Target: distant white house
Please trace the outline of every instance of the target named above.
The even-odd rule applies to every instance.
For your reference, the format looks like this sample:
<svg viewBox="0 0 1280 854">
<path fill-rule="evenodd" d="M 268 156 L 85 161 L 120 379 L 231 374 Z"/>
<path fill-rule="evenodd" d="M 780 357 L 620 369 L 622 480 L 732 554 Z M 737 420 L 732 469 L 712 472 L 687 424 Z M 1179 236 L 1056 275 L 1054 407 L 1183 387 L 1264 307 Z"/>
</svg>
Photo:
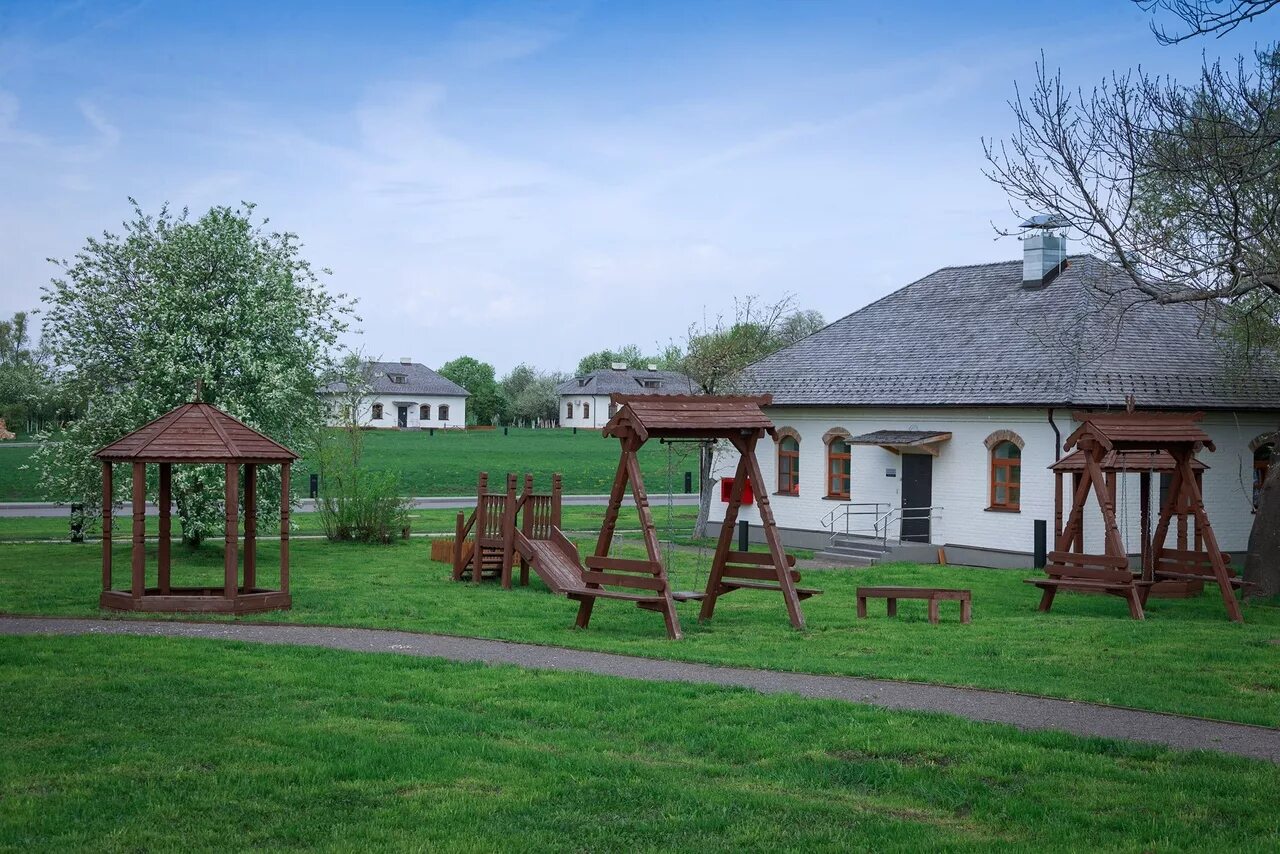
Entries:
<svg viewBox="0 0 1280 854">
<path fill-rule="evenodd" d="M 397 362 L 369 362 L 371 392 L 361 399 L 355 419 L 361 426 L 391 429 L 464 428 L 466 424 L 466 403 L 470 392 L 431 369 L 406 357 Z M 345 414 L 339 409 L 347 405 L 342 384 L 336 383 L 326 388 L 324 395 L 330 403 L 330 425 L 343 423 Z"/>
<path fill-rule="evenodd" d="M 1159 306 L 1125 293 L 1123 275 L 1098 258 L 1066 255 L 1064 240 L 1036 237 L 1024 241 L 1024 260 L 940 269 L 762 360 L 749 368 L 746 391 L 773 395 L 767 412 L 777 429 L 777 440 L 756 450 L 765 483 L 751 485 L 769 493 L 772 511 L 788 545 L 823 548 L 871 559 L 888 545 L 888 556 L 931 562 L 943 546 L 950 561 L 983 566 L 1029 566 L 1037 519 L 1052 533 L 1055 521 L 1054 464 L 1085 411 L 1123 410 L 1130 394 L 1140 410 L 1203 411 L 1203 427 L 1218 448 L 1198 455 L 1207 466 L 1202 490 L 1221 547 L 1240 557 L 1247 548 L 1256 496 L 1276 454 L 1280 406 L 1280 364 L 1259 364 L 1248 378 L 1233 373 L 1229 352 L 1197 309 L 1188 305 Z M 1117 507 L 1122 538 L 1135 555 L 1139 549 L 1141 497 L 1138 475 L 1120 474 Z M 1102 522 L 1093 505 L 1085 518 L 1086 546 L 1101 551 Z M 715 477 L 733 478 L 737 454 L 724 453 L 717 461 Z M 710 517 L 722 520 L 724 506 L 718 489 Z M 752 505 L 739 517 L 758 527 L 758 510 Z M 1154 519 L 1161 495 L 1150 495 Z M 1168 489 L 1165 474 L 1152 494 Z"/>
<path fill-rule="evenodd" d="M 642 370 L 631 369 L 624 363 L 615 363 L 608 369 L 602 369 L 569 380 L 556 387 L 560 398 L 560 426 L 565 427 L 602 428 L 617 410 L 610 400 L 613 393 L 639 394 L 663 394 L 668 395 L 696 393 L 696 388 L 688 377 L 680 373 L 660 370 L 652 365 Z"/>
</svg>

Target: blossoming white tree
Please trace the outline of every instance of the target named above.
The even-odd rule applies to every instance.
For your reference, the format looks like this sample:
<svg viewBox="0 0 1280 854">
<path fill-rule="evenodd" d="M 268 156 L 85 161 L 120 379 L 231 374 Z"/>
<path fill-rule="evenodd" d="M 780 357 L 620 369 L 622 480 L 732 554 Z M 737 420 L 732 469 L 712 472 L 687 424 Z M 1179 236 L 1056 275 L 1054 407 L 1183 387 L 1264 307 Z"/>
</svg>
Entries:
<svg viewBox="0 0 1280 854">
<path fill-rule="evenodd" d="M 344 294 L 329 294 L 305 258 L 296 235 L 266 230 L 266 220 L 254 222 L 252 205 L 213 208 L 198 218 L 164 208 L 155 216 L 146 215 L 133 201 L 135 215 L 121 233 L 91 237 L 71 261 L 54 261 L 60 272 L 44 290 L 44 343 L 57 367 L 58 382 L 86 414 L 49 437 L 35 454 L 47 495 L 55 501 L 86 503 L 91 519 L 101 502 L 101 474 L 91 452 L 192 398 L 199 380 L 203 399 L 303 454 L 312 448 L 323 421 L 323 407 L 317 395 L 318 379 L 331 364 L 338 336 L 346 329 L 355 304 Z M 184 540 L 194 545 L 221 523 L 222 473 L 218 466 L 177 466 L 173 473 L 173 492 Z M 280 487 L 264 468 L 257 510 L 262 523 L 279 517 Z M 115 485 L 121 497 L 130 489 L 127 476 Z"/>
</svg>

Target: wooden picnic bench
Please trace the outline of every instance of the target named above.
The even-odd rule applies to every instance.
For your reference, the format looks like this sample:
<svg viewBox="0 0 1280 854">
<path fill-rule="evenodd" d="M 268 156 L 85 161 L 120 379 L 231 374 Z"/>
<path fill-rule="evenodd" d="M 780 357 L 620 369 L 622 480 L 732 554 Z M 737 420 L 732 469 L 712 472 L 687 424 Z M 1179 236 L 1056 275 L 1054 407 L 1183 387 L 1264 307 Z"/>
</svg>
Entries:
<svg viewBox="0 0 1280 854">
<path fill-rule="evenodd" d="M 966 589 L 925 588 L 911 587 L 858 587 L 856 591 L 857 603 L 857 617 L 862 618 L 867 617 L 867 598 L 883 598 L 887 600 L 887 614 L 891 617 L 896 616 L 898 599 L 919 599 L 928 601 L 929 622 L 936 625 L 939 621 L 939 603 L 944 600 L 960 602 L 960 622 L 966 624 L 971 622 L 971 591 Z"/>
</svg>

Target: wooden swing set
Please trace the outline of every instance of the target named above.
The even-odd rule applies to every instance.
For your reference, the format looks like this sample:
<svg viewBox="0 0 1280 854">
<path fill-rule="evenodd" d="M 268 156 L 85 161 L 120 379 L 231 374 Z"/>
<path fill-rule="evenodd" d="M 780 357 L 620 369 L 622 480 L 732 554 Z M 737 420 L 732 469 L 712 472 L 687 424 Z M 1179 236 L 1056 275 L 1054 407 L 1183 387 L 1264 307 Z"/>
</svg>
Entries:
<svg viewBox="0 0 1280 854">
<path fill-rule="evenodd" d="M 1207 467 L 1194 458 L 1199 449 L 1216 447 L 1199 424 L 1202 413 L 1127 413 L 1073 413 L 1081 426 L 1067 438 L 1063 449 L 1073 452 L 1051 467 L 1055 473 L 1055 524 L 1057 539 L 1045 570 L 1048 578 L 1027 580 L 1044 591 L 1038 610 L 1050 611 L 1057 590 L 1107 593 L 1125 598 L 1132 618 L 1142 620 L 1148 595 L 1192 595 L 1206 582 L 1217 583 L 1230 620 L 1244 621 L 1234 591 L 1244 583 L 1229 566 L 1230 557 L 1220 550 L 1204 505 L 1200 476 Z M 1140 473 L 1141 572 L 1135 575 L 1117 520 L 1118 474 Z M 1103 553 L 1086 553 L 1084 535 L 1084 513 L 1092 493 L 1102 513 Z M 1151 473 L 1167 473 L 1171 480 L 1153 533 L 1150 524 Z M 1073 502 L 1066 524 L 1062 524 L 1063 478 L 1071 473 Z M 1169 547 L 1170 527 L 1177 521 L 1176 547 Z M 1189 543 L 1190 529 L 1194 528 L 1194 547 Z"/>
<path fill-rule="evenodd" d="M 712 618 L 718 598 L 735 590 L 750 589 L 781 592 L 793 627 L 805 628 L 799 602 L 822 591 L 796 586 L 800 580 L 793 557 L 784 553 L 767 496 L 762 492 L 755 497 L 769 553 L 738 552 L 730 547 L 747 482 L 764 483 L 754 451 L 761 437 L 773 434 L 773 427 L 759 407 L 769 404 L 770 397 L 614 395 L 611 401 L 620 408 L 603 430 L 603 435 L 620 439 L 621 454 L 594 554 L 584 558 L 560 529 L 562 488 L 559 475 L 554 475 L 550 494 L 534 493 L 532 475 L 525 475 L 523 489 L 517 493 L 517 476 L 508 473 L 505 494 L 488 491 L 488 474 L 480 473 L 476 508 L 468 519 L 458 514 L 453 555 L 453 579 L 497 579 L 508 589 L 518 559 L 521 585 L 526 585 L 531 567 L 551 590 L 579 602 L 576 626 L 587 629 L 597 598 L 632 602 L 639 608 L 662 613 L 670 639 L 683 637 L 675 604 L 684 601 L 702 601 L 700 620 Z M 638 456 L 639 449 L 652 438 L 670 442 L 728 440 L 740 455 L 705 592 L 673 591 L 660 551 L 658 536 Z M 645 561 L 610 555 L 623 501 L 629 489 L 637 509 L 647 555 Z"/>
<path fill-rule="evenodd" d="M 743 589 L 781 592 L 792 626 L 802 630 L 806 623 L 799 602 L 822 591 L 797 586 L 801 575 L 794 569 L 795 559 L 784 552 L 766 491 L 758 487 L 755 500 L 768 550 L 767 554 L 732 550 L 733 535 L 747 483 L 765 484 L 754 450 L 762 436 L 776 436 L 773 425 L 760 408 L 771 403 L 770 395 L 751 397 L 672 395 L 612 395 L 610 401 L 620 408 L 603 429 L 603 436 L 618 438 L 622 450 L 594 555 L 586 560 L 591 572 L 583 574 L 588 590 L 576 596 L 581 602 L 577 623 L 583 629 L 588 625 L 596 598 L 615 598 L 609 587 L 655 587 L 665 591 L 664 603 L 651 609 L 663 612 L 671 638 L 682 636 L 673 601 L 701 599 L 700 620 L 711 620 L 720 596 Z M 638 455 L 640 448 L 652 438 L 669 442 L 727 440 L 740 455 L 730 493 L 704 593 L 671 593 Z M 628 487 L 636 504 L 648 560 L 638 561 L 609 557 L 618 519 Z"/>
</svg>

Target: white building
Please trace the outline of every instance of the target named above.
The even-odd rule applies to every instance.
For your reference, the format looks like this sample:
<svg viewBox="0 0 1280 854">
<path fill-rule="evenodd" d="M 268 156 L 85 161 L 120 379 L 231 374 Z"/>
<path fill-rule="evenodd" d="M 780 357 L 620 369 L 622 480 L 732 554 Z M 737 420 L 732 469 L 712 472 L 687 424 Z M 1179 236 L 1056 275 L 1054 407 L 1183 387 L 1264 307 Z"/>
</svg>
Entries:
<svg viewBox="0 0 1280 854">
<path fill-rule="evenodd" d="M 362 398 L 355 419 L 362 426 L 391 429 L 463 428 L 466 424 L 466 402 L 470 392 L 431 369 L 404 357 L 398 362 L 370 362 L 370 393 Z M 330 424 L 343 423 L 343 414 L 337 410 L 348 403 L 339 384 L 334 384 L 325 391 L 331 410 Z"/>
<path fill-rule="evenodd" d="M 659 370 L 653 365 L 643 370 L 630 369 L 625 363 L 615 363 L 608 369 L 598 370 L 562 383 L 557 389 L 560 399 L 560 423 L 561 427 L 602 428 L 617 410 L 610 400 L 613 393 L 638 394 L 692 394 L 697 392 L 691 380 L 683 374 Z"/>
<path fill-rule="evenodd" d="M 949 562 L 986 566 L 1030 566 L 1036 519 L 1046 522 L 1051 550 L 1054 531 L 1054 476 L 1048 467 L 1063 454 L 1061 441 L 1079 425 L 1073 412 L 1123 409 L 1130 394 L 1140 410 L 1200 410 L 1217 452 L 1201 451 L 1207 509 L 1222 547 L 1241 559 L 1246 550 L 1257 484 L 1265 478 L 1280 426 L 1280 369 L 1273 365 L 1241 375 L 1232 369 L 1227 349 L 1194 306 L 1140 303 L 1113 269 L 1093 257 L 1048 253 L 1031 237 L 1024 261 L 941 269 L 751 366 L 749 390 L 774 397 L 766 411 L 778 429 L 778 442 L 758 450 L 760 463 L 771 505 L 788 544 L 877 556 L 933 561 L 942 546 Z M 1117 514 L 1131 551 L 1139 551 L 1139 475 L 1120 475 Z M 1088 548 L 1101 550 L 1101 521 L 1095 507 L 1085 523 Z M 736 453 L 718 458 L 716 474 L 732 477 Z M 724 518 L 718 491 L 711 518 Z M 754 505 L 739 518 L 759 522 Z"/>
</svg>

